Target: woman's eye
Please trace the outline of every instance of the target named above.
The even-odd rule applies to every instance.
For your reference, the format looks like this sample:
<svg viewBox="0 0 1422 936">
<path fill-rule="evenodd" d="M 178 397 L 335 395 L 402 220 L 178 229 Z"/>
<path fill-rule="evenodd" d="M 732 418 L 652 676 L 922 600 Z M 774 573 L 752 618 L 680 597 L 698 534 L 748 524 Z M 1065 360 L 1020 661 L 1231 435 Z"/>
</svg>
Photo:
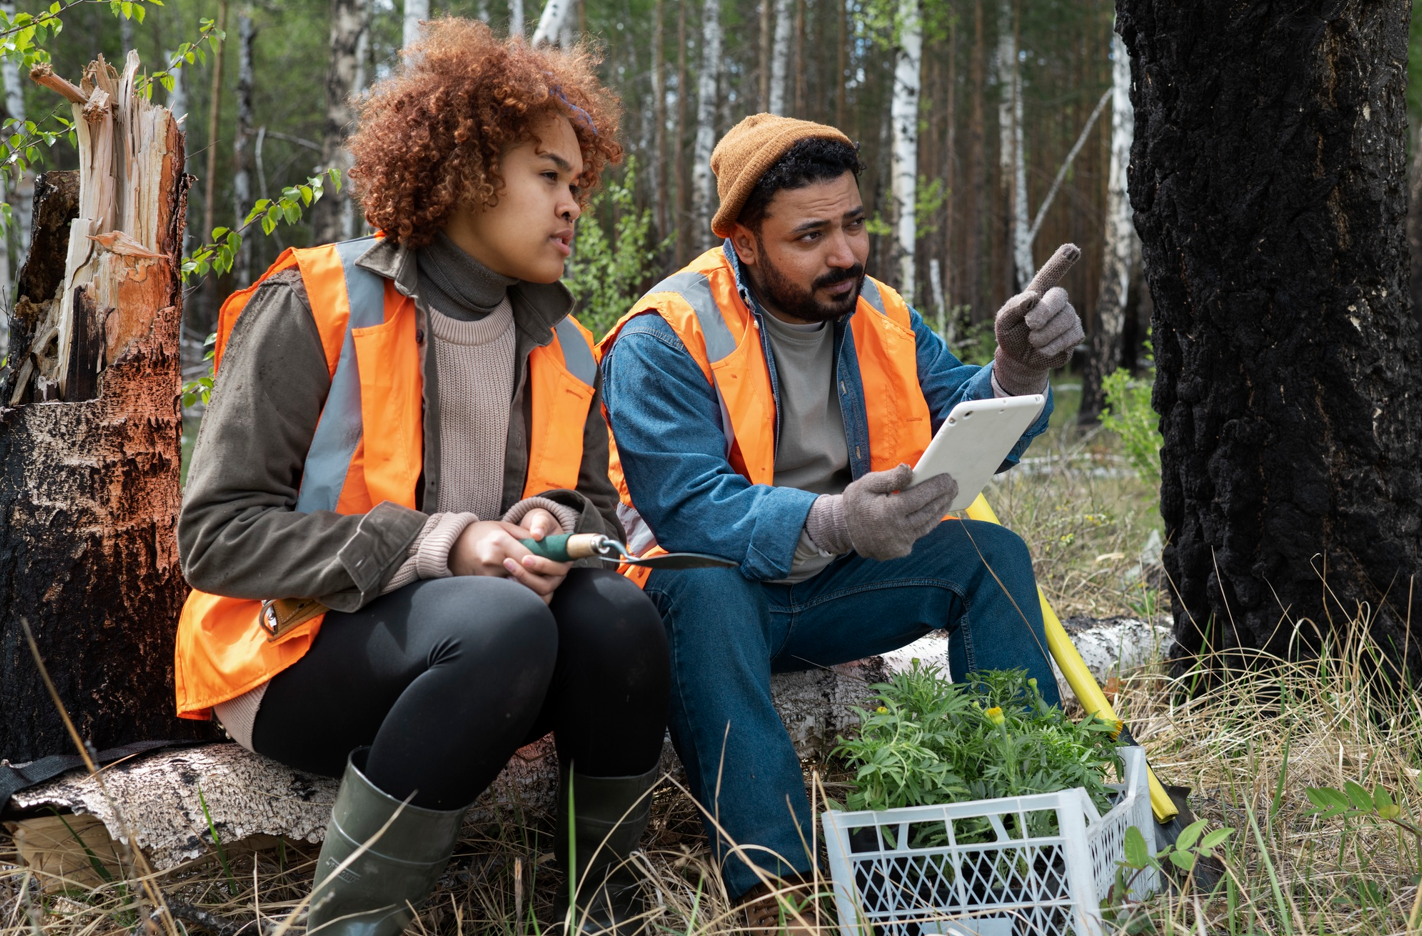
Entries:
<svg viewBox="0 0 1422 936">
<path fill-rule="evenodd" d="M 559 180 L 556 171 L 549 171 L 542 173 L 543 177 L 551 182 L 555 183 Z"/>
</svg>

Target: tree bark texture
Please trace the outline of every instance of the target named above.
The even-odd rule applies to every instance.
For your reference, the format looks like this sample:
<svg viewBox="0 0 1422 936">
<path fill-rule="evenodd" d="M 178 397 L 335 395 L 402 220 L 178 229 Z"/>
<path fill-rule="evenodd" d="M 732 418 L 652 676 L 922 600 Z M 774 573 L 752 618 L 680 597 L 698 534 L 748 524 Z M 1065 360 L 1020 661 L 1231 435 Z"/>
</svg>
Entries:
<svg viewBox="0 0 1422 936">
<path fill-rule="evenodd" d="M 1362 613 L 1384 652 L 1399 660 L 1407 643 L 1406 621 L 1422 622 L 1422 432 L 1422 350 L 1410 300 L 1406 238 L 1405 94 L 1409 3 L 1350 0 L 1288 8 L 1264 2 L 1179 4 L 1170 0 L 1118 0 L 1118 27 L 1130 53 L 1136 125 L 1129 188 L 1153 298 L 1157 379 L 1153 400 L 1164 432 L 1161 507 L 1169 542 L 1163 559 L 1173 585 L 1177 638 L 1187 650 L 1289 649 L 1294 621 L 1304 646 Z M 1413 671 L 1422 673 L 1422 648 L 1413 639 L 1407 657 Z"/>
<path fill-rule="evenodd" d="M 429 0 L 405 0 L 403 8 L 402 46 L 408 48 L 419 41 L 421 31 L 421 22 L 430 19 L 430 5 Z"/>
<path fill-rule="evenodd" d="M 78 183 L 62 174 L 40 180 L 34 245 L 21 277 L 19 301 L 36 321 L 53 321 L 49 311 L 71 293 L 73 360 L 82 364 L 69 375 L 69 394 L 80 402 L 34 402 L 0 411 L 0 598 L 0 756 L 18 762 L 72 750 L 70 739 L 34 664 L 20 621 L 27 620 L 57 691 L 83 738 L 99 750 L 139 740 L 212 737 L 207 725 L 180 722 L 174 715 L 173 646 L 179 611 L 187 592 L 179 567 L 175 530 L 180 500 L 179 330 L 182 295 L 178 268 L 190 178 L 182 173 L 184 140 L 172 115 L 132 91 L 138 56 L 132 53 L 116 101 L 116 164 L 106 182 L 92 161 Z M 88 187 L 105 182 L 114 211 L 87 215 Z M 109 99 L 86 80 L 85 91 L 106 110 Z M 90 234 L 91 217 L 108 217 L 111 223 Z"/>
<path fill-rule="evenodd" d="M 710 227 L 715 208 L 715 179 L 708 165 L 716 139 L 715 119 L 721 56 L 722 32 L 720 22 L 720 0 L 705 0 L 703 7 L 701 69 L 698 80 L 697 123 L 692 164 L 693 214 L 694 229 L 691 242 L 698 250 L 712 246 L 713 236 Z"/>
<path fill-rule="evenodd" d="M 338 168 L 344 175 L 351 165 L 351 157 L 344 144 L 355 118 L 352 96 L 359 64 L 358 46 L 366 27 L 366 4 L 360 0 L 330 0 L 330 59 L 325 84 L 326 114 L 322 143 L 322 164 L 325 169 Z M 312 209 L 313 238 L 317 244 L 340 241 L 344 233 L 344 204 L 350 197 L 348 184 L 343 184 L 338 194 L 330 187 Z"/>
<path fill-rule="evenodd" d="M 913 302 L 915 297 L 917 228 L 916 207 L 916 185 L 918 173 L 919 119 L 922 72 L 922 15 L 917 0 L 899 0 L 896 20 L 898 40 L 895 51 L 895 66 L 890 111 L 892 121 L 890 187 L 895 223 L 895 256 L 898 268 L 898 288 L 907 302 Z"/>
<path fill-rule="evenodd" d="M 1111 92 L 1112 124 L 1102 279 L 1098 298 L 1096 324 L 1090 339 L 1090 349 L 1082 378 L 1082 395 L 1078 418 L 1080 425 L 1097 422 L 1104 407 L 1102 383 L 1106 375 L 1114 371 L 1121 361 L 1126 307 L 1129 297 L 1130 276 L 1136 236 L 1132 222 L 1127 183 L 1131 144 L 1134 133 L 1134 115 L 1130 101 L 1130 62 L 1125 47 L 1118 35 L 1112 41 L 1113 63 L 1113 80 Z"/>
<path fill-rule="evenodd" d="M 238 15 L 239 58 L 237 93 L 237 123 L 233 151 L 235 172 L 233 178 L 234 230 L 241 228 L 247 212 L 253 203 L 251 177 L 254 124 L 253 96 L 254 78 L 253 56 L 255 36 L 251 5 L 244 5 Z M 248 284 L 252 278 L 251 262 L 252 250 L 250 239 L 244 239 L 238 251 L 234 271 L 236 281 L 241 284 Z"/>
</svg>

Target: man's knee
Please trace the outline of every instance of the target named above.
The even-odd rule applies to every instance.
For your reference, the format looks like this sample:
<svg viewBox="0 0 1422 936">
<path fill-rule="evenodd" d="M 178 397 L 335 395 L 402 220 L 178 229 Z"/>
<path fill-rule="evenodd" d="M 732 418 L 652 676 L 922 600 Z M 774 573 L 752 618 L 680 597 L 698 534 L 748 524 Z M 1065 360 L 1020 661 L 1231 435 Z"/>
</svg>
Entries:
<svg viewBox="0 0 1422 936">
<path fill-rule="evenodd" d="M 970 520 L 948 520 L 940 524 L 924 541 L 935 553 L 943 556 L 945 560 L 956 564 L 961 563 L 964 555 L 980 560 L 989 568 L 1017 571 L 1031 566 L 1031 555 L 1025 541 L 1015 532 L 999 524 Z M 941 548 L 951 544 L 954 548 L 949 549 Z"/>
</svg>

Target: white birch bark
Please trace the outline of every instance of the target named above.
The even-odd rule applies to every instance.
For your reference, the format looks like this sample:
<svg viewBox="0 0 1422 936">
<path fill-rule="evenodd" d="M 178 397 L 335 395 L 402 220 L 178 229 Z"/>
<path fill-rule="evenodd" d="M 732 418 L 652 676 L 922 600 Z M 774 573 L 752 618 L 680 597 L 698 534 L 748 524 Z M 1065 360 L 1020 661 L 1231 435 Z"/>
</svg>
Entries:
<svg viewBox="0 0 1422 936">
<path fill-rule="evenodd" d="M 775 26 L 773 43 L 771 51 L 771 75 L 769 84 L 768 109 L 771 114 L 786 115 L 786 92 L 788 80 L 788 62 L 791 43 L 792 17 L 791 0 L 775 0 L 774 5 Z"/>
<path fill-rule="evenodd" d="M 490 22 L 490 13 L 488 0 L 479 0 L 476 9 L 476 15 L 478 19 L 486 24 Z"/>
<path fill-rule="evenodd" d="M 509 7 L 509 36 L 523 36 L 525 32 L 525 17 L 523 0 L 510 0 Z"/>
<path fill-rule="evenodd" d="M 1131 270 L 1138 245 L 1127 189 L 1127 174 L 1134 129 L 1134 114 L 1129 96 L 1131 78 L 1129 56 L 1119 35 L 1112 34 L 1113 69 L 1112 78 L 1112 125 L 1102 277 L 1097 307 L 1097 326 L 1091 337 L 1089 356 L 1083 380 L 1082 418 L 1098 416 L 1102 409 L 1102 380 L 1119 365 Z"/>
<path fill-rule="evenodd" d="M 402 47 L 407 48 L 419 40 L 421 32 L 421 21 L 428 20 L 430 16 L 430 5 L 429 0 L 405 0 L 403 12 L 403 22 Z"/>
<path fill-rule="evenodd" d="M 16 235 L 16 258 L 23 258 L 28 248 L 31 236 L 34 172 L 26 171 L 20 179 L 16 181 L 14 191 L 6 191 L 6 198 L 12 202 L 12 225 Z M 17 55 L 5 58 L 2 66 L 7 117 L 22 123 L 27 120 L 23 86 Z M 5 264 L 4 275 L 0 282 L 9 291 L 12 274 L 8 249 L 0 250 L 0 260 Z M 0 3 L 0 7 L 12 21 L 16 13 L 14 2 Z M 24 131 L 11 129 L 11 133 Z"/>
<path fill-rule="evenodd" d="M 702 246 L 710 246 L 712 235 L 710 228 L 716 194 L 714 177 L 710 168 L 710 160 L 716 139 L 715 121 L 717 102 L 717 91 L 721 62 L 720 0 L 705 0 L 703 10 L 702 62 L 698 78 L 697 127 L 693 151 L 693 210 L 696 243 Z"/>
<path fill-rule="evenodd" d="M 1012 0 L 1000 0 L 999 13 L 997 59 L 997 75 L 999 95 L 999 168 L 1002 185 L 1008 196 L 1015 286 L 1020 290 L 1031 277 L 1031 273 L 1025 271 L 1032 266 L 1026 213 L 1025 170 L 1021 150 L 1021 121 L 1020 82 Z"/>
<path fill-rule="evenodd" d="M 921 15 L 918 0 L 900 0 L 898 11 L 898 42 L 893 90 L 890 111 L 892 130 L 891 159 L 891 193 L 895 208 L 897 249 L 899 268 L 899 290 L 907 302 L 913 302 L 916 275 L 915 252 L 917 236 L 916 223 L 916 198 L 918 134 L 918 115 L 921 85 L 922 44 Z"/>
<path fill-rule="evenodd" d="M 1032 257 L 1032 234 L 1028 222 L 1028 200 L 1025 171 L 1025 151 L 1023 143 L 1023 102 L 1021 72 L 1014 57 L 1013 128 L 1014 139 L 1013 154 L 1013 231 L 1014 265 L 1019 289 L 1024 289 L 1036 273 Z"/>
<path fill-rule="evenodd" d="M 237 124 L 234 145 L 234 161 L 236 169 L 233 182 L 234 230 L 240 228 L 247 212 L 252 204 L 251 175 L 251 150 L 253 134 L 253 87 L 254 83 L 253 50 L 255 34 L 251 15 L 252 7 L 248 4 L 240 11 L 238 19 L 239 45 L 239 59 L 237 93 Z M 235 259 L 234 272 L 237 283 L 245 284 L 251 281 L 251 250 L 250 239 L 244 239 Z"/>
<path fill-rule="evenodd" d="M 367 28 L 367 0 L 330 0 L 331 13 L 329 41 L 330 57 L 325 86 L 326 113 L 322 143 L 322 169 L 336 168 L 344 174 L 351 166 L 351 156 L 345 145 L 345 138 L 353 124 L 355 113 L 351 99 L 359 64 L 357 52 L 361 36 Z M 317 244 L 339 241 L 345 234 L 347 213 L 346 204 L 350 200 L 348 179 L 337 194 L 331 187 L 312 209 L 313 236 Z"/>
<path fill-rule="evenodd" d="M 530 43 L 535 47 L 560 42 L 567 31 L 573 7 L 573 0 L 547 0 Z"/>
</svg>

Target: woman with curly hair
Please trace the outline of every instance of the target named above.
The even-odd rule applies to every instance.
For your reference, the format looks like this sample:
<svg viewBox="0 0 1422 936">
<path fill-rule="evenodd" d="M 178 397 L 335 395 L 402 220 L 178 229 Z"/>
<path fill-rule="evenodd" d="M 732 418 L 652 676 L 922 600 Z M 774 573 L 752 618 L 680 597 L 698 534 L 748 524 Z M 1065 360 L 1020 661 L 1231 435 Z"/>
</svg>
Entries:
<svg viewBox="0 0 1422 936">
<path fill-rule="evenodd" d="M 178 531 L 184 573 L 195 590 L 183 610 L 175 675 L 180 715 L 219 719 L 238 743 L 295 768 L 343 778 L 316 871 L 308 931 L 367 936 L 398 933 L 433 886 L 452 852 L 463 814 L 518 748 L 553 731 L 561 770 L 555 850 L 578 887 L 571 914 L 579 932 L 631 932 L 642 909 L 639 882 L 626 859 L 645 827 L 664 732 L 668 687 L 665 636 L 657 611 L 636 586 L 611 571 L 552 562 L 519 542 L 555 533 L 594 532 L 621 538 L 591 338 L 569 315 L 573 299 L 559 282 L 584 200 L 607 164 L 619 160 L 617 99 L 597 81 L 586 50 L 532 50 L 519 39 L 500 41 L 481 23 L 443 18 L 361 104 L 351 174 L 375 237 L 285 252 L 256 284 L 231 296 L 221 312 L 214 391 L 193 454 Z"/>
</svg>

